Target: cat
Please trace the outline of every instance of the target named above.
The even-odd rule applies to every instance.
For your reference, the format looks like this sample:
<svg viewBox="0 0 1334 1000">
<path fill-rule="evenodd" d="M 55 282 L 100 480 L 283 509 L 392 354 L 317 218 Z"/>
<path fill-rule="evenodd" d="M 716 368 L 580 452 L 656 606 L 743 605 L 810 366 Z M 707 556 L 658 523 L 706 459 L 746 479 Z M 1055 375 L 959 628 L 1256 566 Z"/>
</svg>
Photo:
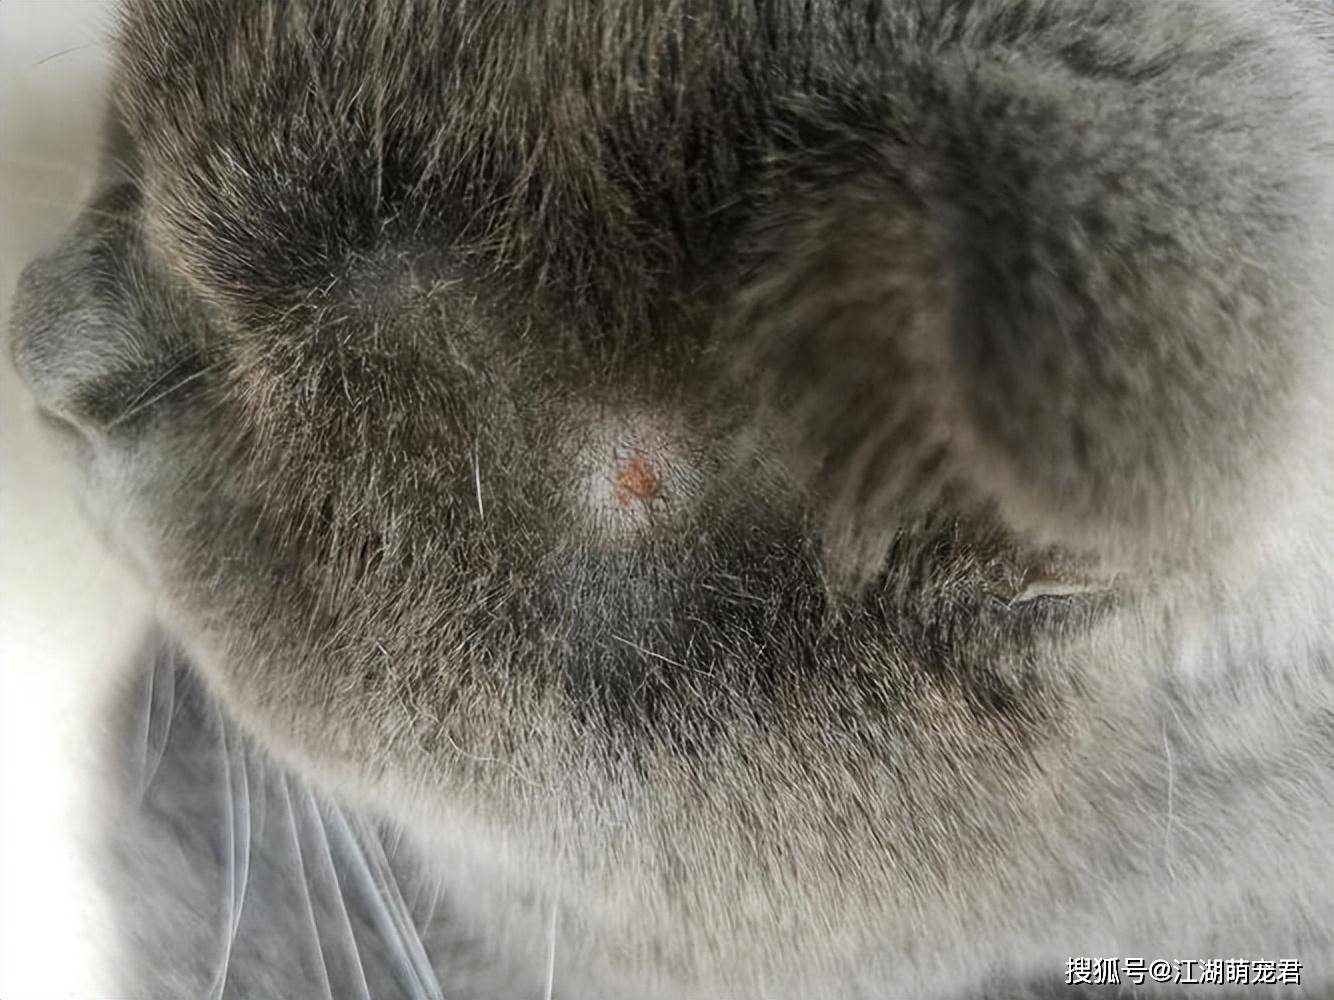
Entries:
<svg viewBox="0 0 1334 1000">
<path fill-rule="evenodd" d="M 871 0 L 859 4 L 759 1 L 126 0 L 121 14 L 101 185 L 66 238 L 24 272 L 13 313 L 13 358 L 83 475 L 86 505 L 105 539 L 154 593 L 161 629 L 106 717 L 103 889 L 119 913 L 117 997 L 634 998 L 1334 995 L 1334 634 L 1331 625 L 1334 373 L 1334 13 L 1324 4 L 1227 0 Z M 1274 963 L 1270 986 L 1182 985 L 1226 959 Z M 1170 976 L 1131 971 L 1154 960 L 1179 962 Z"/>
</svg>

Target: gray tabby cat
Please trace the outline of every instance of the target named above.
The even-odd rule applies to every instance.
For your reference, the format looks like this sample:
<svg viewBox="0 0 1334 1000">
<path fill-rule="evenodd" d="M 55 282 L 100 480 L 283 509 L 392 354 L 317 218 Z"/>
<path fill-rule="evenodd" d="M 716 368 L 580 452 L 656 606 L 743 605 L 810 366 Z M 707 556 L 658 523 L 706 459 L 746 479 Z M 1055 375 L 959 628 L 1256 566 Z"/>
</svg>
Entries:
<svg viewBox="0 0 1334 1000">
<path fill-rule="evenodd" d="M 117 996 L 563 998 L 1063 997 L 1069 957 L 1300 960 L 1302 982 L 1241 991 L 1334 996 L 1334 639 L 1329 608 L 1334 559 L 1334 110 L 1331 8 L 1292 0 L 723 0 L 496 3 L 479 0 L 129 0 L 122 16 L 104 184 L 64 243 L 26 270 L 16 309 L 14 355 L 42 408 L 71 441 L 103 532 L 158 595 L 163 636 L 115 716 L 106 789 L 107 885 L 124 918 Z M 1238 987 L 1131 984 L 1086 995 L 1209 996 Z"/>
</svg>

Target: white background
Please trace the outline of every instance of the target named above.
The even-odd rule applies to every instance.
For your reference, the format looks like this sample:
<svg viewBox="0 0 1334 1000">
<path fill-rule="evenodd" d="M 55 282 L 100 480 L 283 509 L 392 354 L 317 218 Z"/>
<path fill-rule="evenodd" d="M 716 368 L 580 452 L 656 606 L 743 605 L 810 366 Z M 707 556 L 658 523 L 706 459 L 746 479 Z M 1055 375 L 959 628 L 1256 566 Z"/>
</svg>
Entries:
<svg viewBox="0 0 1334 1000">
<path fill-rule="evenodd" d="M 81 520 L 68 477 L 55 450 L 45 445 L 32 416 L 32 401 L 9 365 L 7 328 L 14 284 L 24 263 L 57 237 L 74 215 L 91 182 L 105 92 L 112 4 L 63 0 L 0 0 L 0 330 L 0 523 L 0 996 L 7 1000 L 65 997 L 111 1000 L 101 954 L 108 937 L 103 907 L 81 855 L 80 838 L 91 830 L 88 757 L 98 744 L 98 706 L 144 626 L 145 604 L 132 582 L 113 565 Z"/>
</svg>

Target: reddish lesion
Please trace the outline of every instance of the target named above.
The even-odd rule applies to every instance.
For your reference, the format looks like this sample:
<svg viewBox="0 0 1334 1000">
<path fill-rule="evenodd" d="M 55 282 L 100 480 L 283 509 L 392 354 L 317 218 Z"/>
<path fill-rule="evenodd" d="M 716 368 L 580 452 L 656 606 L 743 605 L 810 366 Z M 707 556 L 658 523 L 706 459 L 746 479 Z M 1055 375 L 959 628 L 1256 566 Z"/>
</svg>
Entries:
<svg viewBox="0 0 1334 1000">
<path fill-rule="evenodd" d="M 637 501 L 645 503 L 659 499 L 662 495 L 662 484 L 651 464 L 641 456 L 633 456 L 618 460 L 612 492 L 612 500 L 618 507 L 626 507 Z"/>
</svg>

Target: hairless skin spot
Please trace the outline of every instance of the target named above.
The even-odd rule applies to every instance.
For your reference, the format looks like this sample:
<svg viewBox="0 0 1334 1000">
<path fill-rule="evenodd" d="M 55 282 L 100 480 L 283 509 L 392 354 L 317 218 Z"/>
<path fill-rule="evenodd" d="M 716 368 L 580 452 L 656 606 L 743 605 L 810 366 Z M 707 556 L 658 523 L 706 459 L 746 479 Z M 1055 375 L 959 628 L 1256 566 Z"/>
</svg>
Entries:
<svg viewBox="0 0 1334 1000">
<path fill-rule="evenodd" d="M 602 533 L 602 537 L 615 546 L 628 541 L 644 530 L 662 530 L 669 514 L 673 519 L 690 515 L 703 491 L 703 467 L 709 460 L 696 434 L 680 416 L 666 407 L 658 409 L 604 406 L 594 412 L 580 414 L 569 435 L 571 468 L 579 517 Z"/>
<path fill-rule="evenodd" d="M 618 461 L 616 478 L 614 484 L 611 498 L 617 506 L 626 507 L 635 501 L 648 502 L 658 499 L 662 496 L 661 483 L 652 465 L 641 456 L 632 456 Z"/>
</svg>

